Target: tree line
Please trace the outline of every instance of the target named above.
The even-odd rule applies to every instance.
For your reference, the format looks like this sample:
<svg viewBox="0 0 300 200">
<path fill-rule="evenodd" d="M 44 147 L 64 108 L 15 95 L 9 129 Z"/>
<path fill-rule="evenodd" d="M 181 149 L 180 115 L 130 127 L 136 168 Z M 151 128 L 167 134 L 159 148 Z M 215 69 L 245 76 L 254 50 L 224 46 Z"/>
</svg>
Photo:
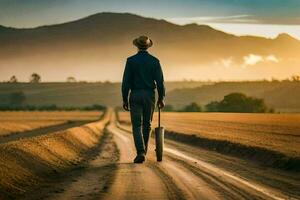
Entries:
<svg viewBox="0 0 300 200">
<path fill-rule="evenodd" d="M 298 75 L 294 75 L 289 78 L 288 78 L 281 80 L 274 78 L 272 78 L 271 82 L 300 82 L 300 76 Z M 41 75 L 40 75 L 37 73 L 32 73 L 29 78 L 29 82 L 32 83 L 40 83 L 42 80 Z M 87 82 L 85 81 L 78 81 L 75 77 L 71 76 L 70 76 L 66 78 L 66 82 L 70 83 L 83 82 Z M 14 75 L 10 77 L 10 79 L 6 82 L 11 83 L 17 83 L 19 82 L 17 77 Z M 110 83 L 110 81 L 105 81 L 105 83 Z M 264 79 L 263 81 L 269 81 Z M 184 81 L 186 81 L 185 79 Z M 191 81 L 193 81 L 192 79 Z M 208 82 L 210 82 L 209 80 Z"/>
<path fill-rule="evenodd" d="M 271 112 L 271 113 L 275 112 L 274 109 L 267 107 L 263 99 L 256 98 L 248 96 L 242 93 L 231 93 L 225 96 L 221 101 L 213 101 L 205 105 L 204 108 L 196 103 L 193 102 L 185 106 L 184 108 L 177 110 L 171 105 L 166 105 L 163 111 L 190 112 L 227 112 L 250 113 L 262 113 Z M 80 107 L 59 107 L 54 104 L 48 105 L 35 106 L 26 104 L 26 97 L 23 91 L 19 92 L 14 92 L 9 95 L 8 100 L 8 104 L 4 105 L 0 105 L 0 110 L 30 110 L 28 111 L 35 110 L 103 110 L 107 107 L 97 104 L 88 106 Z"/>
<path fill-rule="evenodd" d="M 41 77 L 40 75 L 36 73 L 32 73 L 29 79 L 29 82 L 32 83 L 37 83 L 41 82 Z M 18 80 L 16 76 L 14 74 L 9 80 L 8 82 L 11 83 L 18 83 Z"/>
<path fill-rule="evenodd" d="M 40 83 L 42 80 L 41 75 L 40 75 L 37 73 L 32 73 L 29 78 L 29 83 Z M 14 75 L 12 76 L 11 76 L 8 82 L 9 83 L 17 83 L 19 82 L 17 77 Z M 66 82 L 73 83 L 77 82 L 76 78 L 71 76 L 69 77 L 67 77 Z"/>
<path fill-rule="evenodd" d="M 98 110 L 105 110 L 107 106 L 105 106 L 98 104 L 91 105 L 79 107 L 80 106 L 58 106 L 54 104 L 46 105 L 38 105 L 40 106 L 26 104 L 26 97 L 24 93 L 25 92 L 20 91 L 19 92 L 15 92 L 11 93 L 8 97 L 8 104 L 2 105 L 0 105 L 0 111 L 53 111 L 62 110 L 66 111 L 79 110 L 87 111 Z"/>
<path fill-rule="evenodd" d="M 269 112 L 272 113 L 276 111 L 272 108 L 268 108 L 263 99 L 251 97 L 246 95 L 242 93 L 231 93 L 229 94 L 224 96 L 224 98 L 220 101 L 213 101 L 207 104 L 203 108 L 195 102 L 193 102 L 188 105 L 187 105 L 182 109 L 177 110 L 171 105 L 166 105 L 164 109 L 164 111 L 168 111 L 189 112 L 227 112 L 248 113 L 265 113 Z"/>
</svg>

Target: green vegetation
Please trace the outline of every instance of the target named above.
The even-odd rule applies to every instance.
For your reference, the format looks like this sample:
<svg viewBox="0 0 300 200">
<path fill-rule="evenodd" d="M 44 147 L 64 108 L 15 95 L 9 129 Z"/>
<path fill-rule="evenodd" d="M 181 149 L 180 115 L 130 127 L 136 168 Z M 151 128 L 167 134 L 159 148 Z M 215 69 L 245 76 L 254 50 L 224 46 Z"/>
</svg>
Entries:
<svg viewBox="0 0 300 200">
<path fill-rule="evenodd" d="M 35 73 L 33 73 L 30 78 L 30 83 L 37 83 L 41 82 L 41 76 L 39 74 Z"/>
<path fill-rule="evenodd" d="M 26 103 L 30 105 L 40 106 L 45 105 L 49 105 L 54 104 L 60 107 L 72 106 L 79 107 L 96 104 L 111 106 L 115 107 L 116 106 L 121 105 L 122 101 L 120 91 L 121 83 L 99 82 L 95 82 L 89 83 L 76 81 L 78 82 L 64 82 L 56 83 L 46 82 L 42 82 L 38 84 L 26 83 L 19 82 L 14 84 L 12 83 L 0 83 L 0 105 L 5 105 L 9 104 L 9 96 L 12 92 L 16 92 L 23 91 L 26 96 Z M 172 90 L 176 88 L 189 88 L 198 87 L 206 84 L 202 82 L 190 81 L 175 81 L 173 82 L 167 82 L 166 85 L 167 92 Z"/>
<path fill-rule="evenodd" d="M 180 111 L 187 112 L 201 112 L 202 110 L 201 105 L 200 107 L 197 103 L 193 102 L 192 103 L 184 107 L 184 109 Z"/>
<path fill-rule="evenodd" d="M 205 111 L 208 112 L 226 112 L 247 113 L 257 113 L 274 112 L 274 109 L 268 109 L 263 99 L 255 98 L 246 96 L 245 94 L 239 93 L 231 93 L 229 94 L 224 96 L 224 98 L 220 101 L 213 101 L 206 105 L 205 106 Z M 202 107 L 195 102 L 193 102 L 183 107 L 185 108 L 178 110 L 177 110 L 171 105 L 167 105 L 164 109 L 164 111 L 191 112 L 202 112 Z"/>
<path fill-rule="evenodd" d="M 14 75 L 10 78 L 9 83 L 17 83 L 18 81 L 16 76 Z"/>
<path fill-rule="evenodd" d="M 206 105 L 205 107 L 207 112 L 230 112 L 249 113 L 264 113 L 268 111 L 267 107 L 263 99 L 255 98 L 246 96 L 245 94 L 239 93 L 231 93 L 227 95 L 219 102 L 215 101 L 214 101 Z"/>
<path fill-rule="evenodd" d="M 88 106 L 76 107 L 58 107 L 58 106 L 54 104 L 51 104 L 49 105 L 36 106 L 32 105 L 0 105 L 0 111 L 72 111 L 76 110 L 85 111 L 92 111 L 97 110 L 101 111 L 106 109 L 106 107 L 102 105 L 98 105 L 98 104 Z"/>
<path fill-rule="evenodd" d="M 188 88 L 176 89 L 171 91 L 167 93 L 166 98 L 167 96 L 166 103 L 173 105 L 175 109 L 181 109 L 191 102 L 195 102 L 200 105 L 206 105 L 212 102 L 218 102 L 223 99 L 225 95 L 232 93 L 241 93 L 255 98 L 264 99 L 265 104 L 273 108 L 278 112 L 300 112 L 300 80 L 298 82 L 296 76 L 293 80 L 275 81 L 265 81 L 231 82 L 222 82 L 204 85 L 200 87 L 192 88 Z"/>
<path fill-rule="evenodd" d="M 169 104 L 168 104 L 166 105 L 165 106 L 163 109 L 164 112 L 171 112 L 175 110 L 174 108 L 175 107 Z"/>
<path fill-rule="evenodd" d="M 204 106 L 214 101 L 218 102 L 222 100 L 225 95 L 236 92 L 245 94 L 245 95 L 257 98 L 264 99 L 265 104 L 273 108 L 278 112 L 300 112 L 300 81 L 296 81 L 297 77 L 292 80 L 278 81 L 260 81 L 238 82 L 221 82 L 217 83 L 207 82 L 186 81 L 182 82 L 167 82 L 166 85 L 167 92 L 166 97 L 166 104 L 172 106 L 166 108 L 165 111 L 182 110 L 187 105 L 193 102 Z M 86 83 L 82 82 L 70 83 L 47 83 L 43 82 L 38 84 L 24 83 L 19 82 L 17 83 L 0 83 L 0 105 L 5 105 L 10 104 L 9 97 L 11 93 L 16 92 L 23 91 L 26 97 L 26 104 L 37 106 L 50 105 L 54 104 L 60 107 L 82 107 L 95 104 L 105 105 L 114 107 L 121 105 L 120 83 L 106 83 L 102 82 Z"/>
<path fill-rule="evenodd" d="M 74 78 L 76 77 L 68 77 L 66 81 L 70 83 L 74 83 L 78 81 Z"/>
<path fill-rule="evenodd" d="M 9 97 L 9 105 L 16 106 L 22 106 L 26 100 L 26 96 L 25 95 L 23 92 L 14 92 L 10 94 Z"/>
<path fill-rule="evenodd" d="M 209 112 L 218 112 L 219 108 L 218 110 L 219 102 L 217 101 L 213 101 L 209 103 L 210 104 L 205 105 L 205 110 Z"/>
</svg>

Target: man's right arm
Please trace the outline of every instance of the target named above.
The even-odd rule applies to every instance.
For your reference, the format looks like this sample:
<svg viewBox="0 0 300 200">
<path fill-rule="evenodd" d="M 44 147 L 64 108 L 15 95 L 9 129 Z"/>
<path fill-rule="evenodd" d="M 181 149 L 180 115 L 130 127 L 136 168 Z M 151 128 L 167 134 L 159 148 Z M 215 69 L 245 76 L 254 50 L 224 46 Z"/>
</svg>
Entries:
<svg viewBox="0 0 300 200">
<path fill-rule="evenodd" d="M 122 93 L 123 103 L 128 103 L 128 96 L 131 84 L 130 83 L 131 78 L 131 74 L 128 60 L 127 59 L 126 64 L 123 76 L 122 85 Z"/>
</svg>

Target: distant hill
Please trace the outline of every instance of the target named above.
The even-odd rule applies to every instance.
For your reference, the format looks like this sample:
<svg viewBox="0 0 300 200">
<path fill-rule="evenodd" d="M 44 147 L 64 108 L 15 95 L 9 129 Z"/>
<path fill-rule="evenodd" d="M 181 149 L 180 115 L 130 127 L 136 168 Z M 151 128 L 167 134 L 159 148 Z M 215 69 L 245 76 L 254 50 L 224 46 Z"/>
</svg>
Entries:
<svg viewBox="0 0 300 200">
<path fill-rule="evenodd" d="M 288 112 L 300 112 L 300 81 L 267 82 L 269 81 L 255 81 L 253 82 L 223 82 L 217 83 L 210 85 L 205 85 L 201 87 L 193 88 L 176 89 L 168 92 L 167 97 L 168 98 L 167 102 L 174 105 L 174 106 L 181 107 L 185 105 L 190 102 L 196 102 L 203 106 L 212 101 L 218 101 L 222 99 L 226 95 L 233 92 L 241 92 L 247 95 L 254 97 L 263 98 L 268 106 L 273 108 L 277 111 Z"/>
<path fill-rule="evenodd" d="M 170 82 L 166 83 L 167 93 L 166 103 L 171 104 L 179 108 L 192 102 L 196 102 L 203 106 L 213 100 L 221 100 L 223 96 L 232 92 L 241 92 L 254 97 L 263 98 L 268 106 L 275 108 L 276 111 L 289 112 L 300 112 L 300 82 L 294 81 L 295 82 L 288 81 L 278 82 L 257 81 L 253 82 L 226 82 L 214 83 L 192 82 Z M 59 106 L 84 106 L 94 104 L 100 104 L 112 106 L 121 106 L 121 98 L 120 83 L 41 83 L 37 84 L 21 83 L 16 84 L 0 83 L 0 105 L 7 104 L 8 102 L 8 97 L 12 92 L 23 91 L 27 98 L 27 104 L 34 105 L 44 105 L 55 104 Z"/>
<path fill-rule="evenodd" d="M 122 104 L 121 95 L 121 87 L 120 83 L 103 83 L 97 82 L 99 83 L 37 83 L 39 84 L 21 83 L 14 84 L 8 83 L 0 83 L 0 105 L 8 104 L 9 93 L 10 94 L 14 92 L 23 91 L 26 96 L 26 103 L 32 105 L 44 105 L 55 104 L 59 106 L 85 106 L 93 104 L 100 104 L 112 106 L 118 106 Z M 184 81 L 179 82 L 167 82 L 166 84 L 167 92 L 177 88 L 192 88 L 201 86 L 206 83 L 202 82 Z"/>
<path fill-rule="evenodd" d="M 170 23 L 164 20 L 159 20 L 126 13 L 100 13 L 82 19 L 61 24 L 22 29 L 0 26 L 0 80 L 8 80 L 10 76 L 15 75 L 23 80 L 27 79 L 32 72 L 40 73 L 44 79 L 54 81 L 63 81 L 70 75 L 82 80 L 120 80 L 121 78 L 126 57 L 136 52 L 132 44 L 132 39 L 141 34 L 149 35 L 154 40 L 154 46 L 150 51 L 159 57 L 164 68 L 167 80 L 189 78 L 206 80 L 212 78 L 233 79 L 231 78 L 248 79 L 276 76 L 288 77 L 292 74 L 299 73 L 300 56 L 300 42 L 285 33 L 274 39 L 270 39 L 259 37 L 247 36 L 239 37 L 216 30 L 206 25 L 200 25 L 192 24 L 181 26 Z"/>
</svg>

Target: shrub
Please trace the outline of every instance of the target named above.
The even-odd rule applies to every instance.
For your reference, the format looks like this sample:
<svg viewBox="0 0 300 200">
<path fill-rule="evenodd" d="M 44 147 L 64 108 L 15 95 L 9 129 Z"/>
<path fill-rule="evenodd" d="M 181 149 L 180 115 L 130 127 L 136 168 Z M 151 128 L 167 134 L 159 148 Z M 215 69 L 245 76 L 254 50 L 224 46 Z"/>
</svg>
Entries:
<svg viewBox="0 0 300 200">
<path fill-rule="evenodd" d="M 197 103 L 193 102 L 192 103 L 186 106 L 185 107 L 182 111 L 185 112 L 201 112 L 202 110 L 201 105 L 200 107 Z"/>
<path fill-rule="evenodd" d="M 164 106 L 166 107 L 163 108 L 163 111 L 169 112 L 174 111 L 174 109 L 173 105 L 168 104 Z"/>
<path fill-rule="evenodd" d="M 206 111 L 213 112 L 230 112 L 249 113 L 264 113 L 270 111 L 274 112 L 274 110 L 272 109 L 268 109 L 263 99 L 255 98 L 246 96 L 245 94 L 239 93 L 231 93 L 227 95 L 219 102 L 215 101 L 214 101 L 210 103 L 205 106 L 206 110 Z"/>
<path fill-rule="evenodd" d="M 26 97 L 24 93 L 22 92 L 14 92 L 10 94 L 9 97 L 9 104 L 13 106 L 19 106 L 23 105 L 26 100 Z"/>
<path fill-rule="evenodd" d="M 30 77 L 30 83 L 37 83 L 41 82 L 41 76 L 39 74 L 35 73 L 33 73 Z"/>
<path fill-rule="evenodd" d="M 205 110 L 209 112 L 218 112 L 219 111 L 218 104 L 219 106 L 219 102 L 215 101 L 210 102 L 209 104 L 205 105 Z"/>
</svg>

